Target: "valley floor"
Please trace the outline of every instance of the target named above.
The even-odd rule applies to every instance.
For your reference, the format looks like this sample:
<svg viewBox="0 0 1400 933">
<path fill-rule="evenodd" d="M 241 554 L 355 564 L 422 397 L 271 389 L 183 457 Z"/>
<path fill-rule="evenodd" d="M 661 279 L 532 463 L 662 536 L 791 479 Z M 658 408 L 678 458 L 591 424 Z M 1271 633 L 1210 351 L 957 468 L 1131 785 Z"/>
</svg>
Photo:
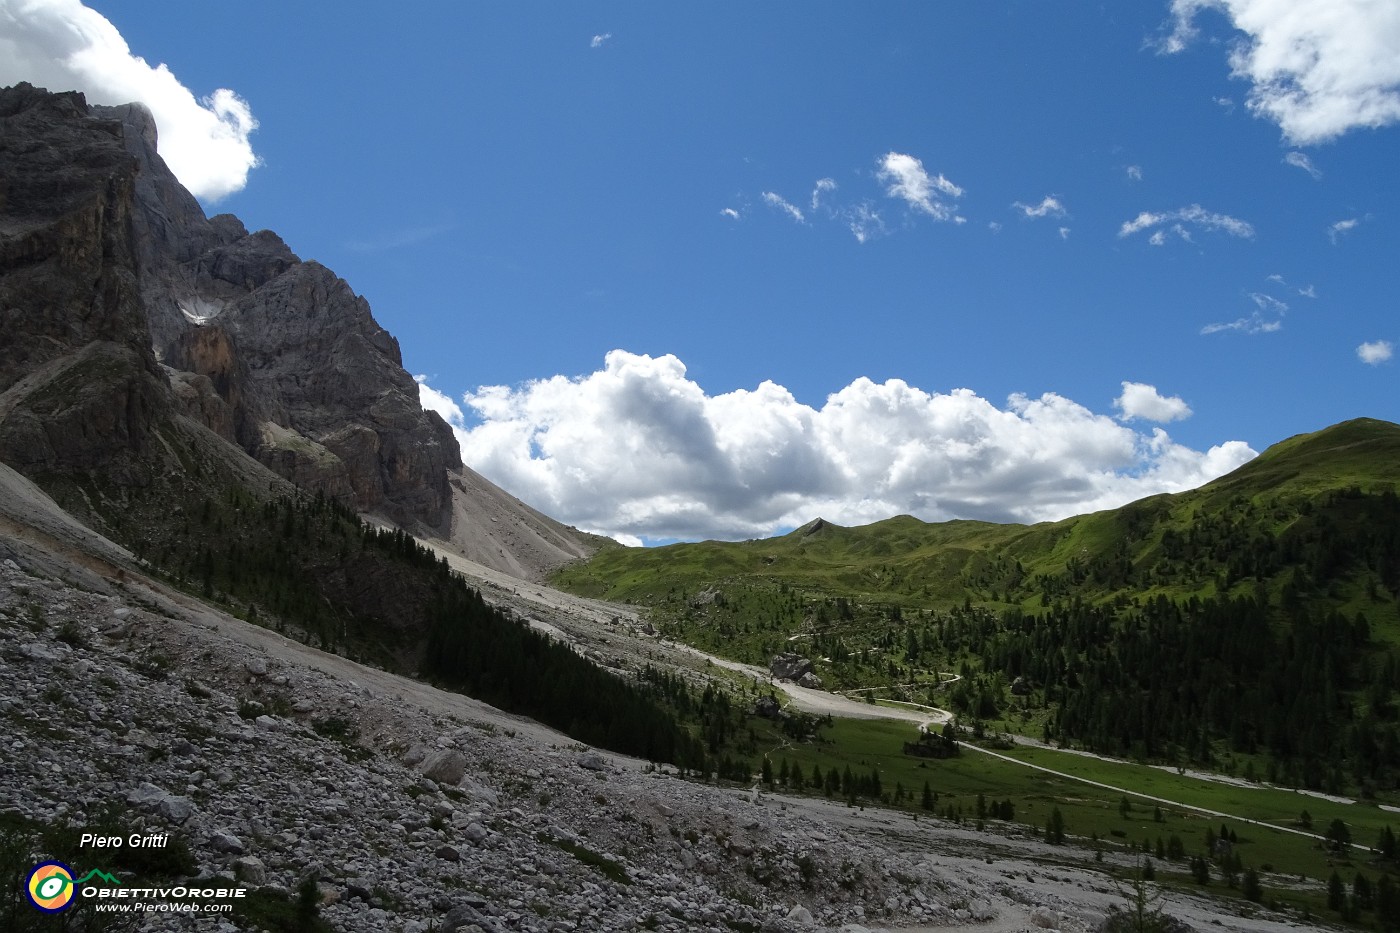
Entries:
<svg viewBox="0 0 1400 933">
<path fill-rule="evenodd" d="M 1124 897 L 1107 876 L 1087 869 L 1087 852 L 878 809 L 855 809 L 821 799 L 775 796 L 684 781 L 640 761 L 587 749 L 542 726 L 417 681 L 369 669 L 222 614 L 119 565 L 120 549 L 91 539 L 28 490 L 0 482 L 0 713 L 7 735 L 0 747 L 0 814 L 35 824 L 67 823 L 77 830 L 106 818 L 127 833 L 168 832 L 189 849 L 194 873 L 210 884 L 245 884 L 273 903 L 290 904 L 307 878 L 331 930 L 417 933 L 425 931 L 726 930 L 1093 930 Z M 512 604 L 519 614 L 565 633 L 579 648 L 614 667 L 648 660 L 706 670 L 704 658 L 644 636 L 633 614 L 477 570 L 489 598 Z M 1233 906 L 1168 892 L 1165 909 L 1196 927 L 1277 932 L 1300 928 L 1265 913 L 1235 916 Z M 254 920 L 160 915 L 143 916 L 138 929 L 247 929 Z M 79 849 L 73 868 L 123 872 L 119 854 Z"/>
</svg>

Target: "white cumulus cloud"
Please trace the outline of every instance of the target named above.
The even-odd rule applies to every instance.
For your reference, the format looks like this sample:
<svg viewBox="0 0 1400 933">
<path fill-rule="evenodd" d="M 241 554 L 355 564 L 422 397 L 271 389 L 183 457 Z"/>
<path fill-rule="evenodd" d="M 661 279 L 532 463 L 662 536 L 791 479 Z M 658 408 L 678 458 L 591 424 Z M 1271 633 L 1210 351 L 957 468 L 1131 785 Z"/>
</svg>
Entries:
<svg viewBox="0 0 1400 933">
<path fill-rule="evenodd" d="M 621 538 L 743 538 L 773 534 L 820 516 L 847 525 L 908 513 L 931 521 L 958 517 L 1036 522 L 1118 505 L 1143 496 L 1195 487 L 1246 462 L 1255 452 L 1237 440 L 1201 452 L 1177 444 L 1159 428 L 1146 434 L 1056 394 L 1014 395 L 1001 407 L 966 389 L 931 393 L 894 378 L 881 384 L 859 377 L 816 408 L 799 402 L 785 387 L 766 381 L 756 388 L 711 395 L 687 375 L 685 364 L 672 355 L 655 357 L 614 350 L 599 371 L 577 377 L 554 376 L 513 387 L 488 385 L 465 395 L 459 404 L 423 384 L 423 402 L 455 425 L 467 463 L 514 494 L 566 522 Z M 1179 413 L 1179 400 L 1130 392 L 1125 383 L 1123 410 L 1141 417 Z"/>
<path fill-rule="evenodd" d="M 1400 5 L 1392 0 L 1172 0 L 1173 30 L 1160 46 L 1165 53 L 1181 52 L 1198 34 L 1197 16 L 1209 9 L 1223 14 L 1244 37 L 1230 46 L 1229 63 L 1232 76 L 1251 83 L 1245 103 L 1254 114 L 1277 123 L 1288 141 L 1300 146 L 1328 141 L 1356 128 L 1386 126 L 1400 121 Z"/>
<path fill-rule="evenodd" d="M 613 37 L 611 33 L 603 33 L 601 34 L 595 34 L 590 41 L 590 47 L 595 49 L 600 47 Z"/>
<path fill-rule="evenodd" d="M 453 428 L 460 443 L 465 427 L 465 416 L 462 408 L 447 395 L 431 387 L 428 383 L 428 376 L 421 374 L 413 376 L 419 386 L 420 405 L 423 409 L 437 413 Z"/>
<path fill-rule="evenodd" d="M 941 174 L 934 176 L 929 174 L 920 160 L 912 156 L 891 151 L 878 160 L 877 179 L 886 185 L 887 195 L 904 201 L 911 207 L 937 220 L 956 220 L 954 202 L 964 194 L 963 190 Z"/>
<path fill-rule="evenodd" d="M 173 173 L 197 198 L 212 202 L 244 188 L 250 171 L 259 163 L 249 140 L 257 125 L 248 103 L 231 90 L 222 87 L 199 99 L 163 64 L 153 66 L 132 53 L 125 39 L 105 17 L 75 0 L 0 0 L 0 86 L 24 81 L 56 91 L 80 90 L 92 104 L 113 105 L 140 101 L 153 112 L 159 135 L 158 150 Z"/>
<path fill-rule="evenodd" d="M 1394 352 L 1394 346 L 1390 341 L 1382 340 L 1363 343 L 1357 347 L 1356 352 L 1359 359 L 1364 363 L 1375 366 L 1390 360 Z"/>
<path fill-rule="evenodd" d="M 1192 411 L 1187 403 L 1178 396 L 1163 397 L 1153 385 L 1123 381 L 1122 386 L 1122 393 L 1114 402 L 1114 407 L 1120 411 L 1120 420 L 1127 421 L 1138 419 L 1165 423 L 1190 417 Z"/>
</svg>

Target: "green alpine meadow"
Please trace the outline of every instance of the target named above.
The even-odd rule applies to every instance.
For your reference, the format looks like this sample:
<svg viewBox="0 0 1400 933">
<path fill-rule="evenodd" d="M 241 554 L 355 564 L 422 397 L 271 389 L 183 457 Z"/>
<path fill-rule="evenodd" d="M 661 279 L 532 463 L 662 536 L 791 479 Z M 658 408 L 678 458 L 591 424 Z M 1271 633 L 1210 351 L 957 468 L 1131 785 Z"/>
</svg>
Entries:
<svg viewBox="0 0 1400 933">
<path fill-rule="evenodd" d="M 1032 526 L 965 521 L 926 523 L 905 515 L 862 527 L 839 527 L 819 518 L 779 538 L 732 543 L 710 541 L 647 549 L 609 548 L 557 572 L 551 582 L 569 592 L 644 606 L 661 633 L 731 659 L 766 666 L 773 655 L 790 651 L 808 656 L 827 690 L 863 690 L 949 708 L 962 719 L 985 721 L 1040 738 L 1112 755 L 1243 772 L 1286 785 L 1366 796 L 1394 789 L 1400 776 L 1399 664 L 1400 640 L 1400 425 L 1359 418 L 1283 441 L 1237 470 L 1191 492 L 1150 497 L 1119 508 Z"/>
</svg>

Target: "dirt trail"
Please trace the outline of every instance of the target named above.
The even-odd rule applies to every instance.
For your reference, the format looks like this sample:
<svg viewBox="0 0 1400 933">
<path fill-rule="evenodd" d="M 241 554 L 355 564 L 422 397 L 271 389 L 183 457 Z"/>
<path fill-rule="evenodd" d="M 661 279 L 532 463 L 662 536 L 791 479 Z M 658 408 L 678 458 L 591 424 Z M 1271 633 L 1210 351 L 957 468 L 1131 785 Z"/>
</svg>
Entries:
<svg viewBox="0 0 1400 933">
<path fill-rule="evenodd" d="M 522 581 L 437 548 L 457 570 L 503 595 L 508 594 L 516 605 L 563 616 L 547 622 L 532 618 L 531 623 L 555 636 L 564 635 L 577 644 L 597 643 L 597 625 L 616 626 L 616 620 L 635 630 L 641 625 L 635 609 L 575 596 L 538 584 Z M 695 660 L 745 674 L 756 683 L 782 690 L 793 707 L 810 713 L 856 719 L 886 719 L 908 722 L 924 729 L 954 720 L 954 715 L 948 710 L 901 701 L 889 701 L 909 708 L 870 704 L 841 695 L 772 679 L 769 672 L 757 666 L 725 659 L 686 645 L 654 640 L 656 648 L 671 654 L 689 655 Z M 1151 802 L 1320 840 L 1317 834 L 1242 817 L 1087 779 L 1021 760 L 965 742 L 960 746 L 975 754 L 985 754 L 1022 767 Z"/>
</svg>

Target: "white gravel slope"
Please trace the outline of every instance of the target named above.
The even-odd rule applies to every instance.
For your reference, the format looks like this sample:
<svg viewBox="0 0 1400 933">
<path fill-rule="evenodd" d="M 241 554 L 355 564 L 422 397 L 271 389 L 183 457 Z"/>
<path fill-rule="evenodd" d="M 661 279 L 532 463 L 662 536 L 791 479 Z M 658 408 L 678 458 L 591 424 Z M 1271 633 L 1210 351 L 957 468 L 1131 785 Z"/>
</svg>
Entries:
<svg viewBox="0 0 1400 933">
<path fill-rule="evenodd" d="M 168 830 L 187 838 L 203 876 L 291 890 L 309 873 L 320 882 L 324 915 L 337 930 L 421 933 L 428 928 L 490 931 L 661 930 L 828 930 L 1088 931 L 1122 898 L 1080 849 L 1050 847 L 1022 834 L 978 833 L 941 821 L 811 799 L 767 796 L 680 780 L 623 756 L 592 753 L 551 729 L 408 678 L 370 669 L 239 621 L 143 577 L 124 550 L 82 528 L 31 485 L 0 466 L 0 716 L 11 733 L 0 747 L 0 807 L 46 822 L 64 816 L 81 824 L 85 806 L 118 800 L 135 828 Z M 567 635 L 583 651 L 619 667 L 645 659 L 707 669 L 695 653 L 636 634 L 641 623 L 626 609 L 571 597 L 456 558 L 453 562 L 482 582 L 487 596 Z M 1244 918 L 1213 902 L 1170 895 L 1167 910 L 1198 927 L 1275 933 L 1300 928 L 1264 913 Z M 372 757 L 358 762 L 312 728 L 333 716 L 353 722 Z M 614 882 L 559 847 L 564 842 L 614 861 L 631 884 Z M 165 915 L 147 929 L 231 929 L 218 923 Z M 28 729 L 59 720 L 67 726 L 61 739 Z M 265 704 L 261 718 L 244 719 L 252 700 Z"/>
</svg>

